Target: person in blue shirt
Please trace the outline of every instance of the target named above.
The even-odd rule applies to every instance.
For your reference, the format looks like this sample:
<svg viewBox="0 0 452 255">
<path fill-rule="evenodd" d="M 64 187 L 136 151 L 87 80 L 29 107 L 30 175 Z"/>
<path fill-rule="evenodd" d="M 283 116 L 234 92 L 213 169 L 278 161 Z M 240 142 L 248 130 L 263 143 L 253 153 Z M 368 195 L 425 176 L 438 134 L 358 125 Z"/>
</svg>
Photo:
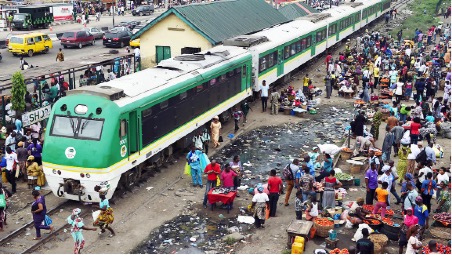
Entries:
<svg viewBox="0 0 452 255">
<path fill-rule="evenodd" d="M 187 162 L 190 166 L 193 186 L 196 187 L 198 184 L 201 188 L 203 187 L 202 182 L 202 176 L 203 170 L 201 166 L 201 158 L 203 155 L 202 151 L 198 150 L 193 144 L 190 151 L 187 155 L 186 158 Z"/>
<path fill-rule="evenodd" d="M 429 212 L 430 210 L 431 212 L 431 200 L 435 189 L 436 191 L 437 189 L 437 185 L 436 181 L 432 180 L 433 175 L 432 172 L 428 172 L 426 176 L 426 179 L 422 182 L 421 187 L 421 195 L 423 199 L 423 203 L 427 206 Z"/>
<path fill-rule="evenodd" d="M 434 123 L 435 119 L 432 112 L 430 110 L 425 118 L 426 121 L 429 122 Z"/>
<path fill-rule="evenodd" d="M 315 172 L 314 163 L 312 162 L 310 157 L 309 156 L 305 156 L 304 159 L 304 161 L 306 165 L 309 169 L 310 171 L 310 175 L 314 177 L 315 176 Z"/>
<path fill-rule="evenodd" d="M 416 204 L 414 208 L 414 214 L 418 219 L 418 225 L 420 226 L 419 235 L 421 240 L 422 240 L 425 230 L 429 228 L 429 211 L 426 205 L 423 204 L 423 200 L 421 196 L 418 196 L 415 201 Z"/>
</svg>

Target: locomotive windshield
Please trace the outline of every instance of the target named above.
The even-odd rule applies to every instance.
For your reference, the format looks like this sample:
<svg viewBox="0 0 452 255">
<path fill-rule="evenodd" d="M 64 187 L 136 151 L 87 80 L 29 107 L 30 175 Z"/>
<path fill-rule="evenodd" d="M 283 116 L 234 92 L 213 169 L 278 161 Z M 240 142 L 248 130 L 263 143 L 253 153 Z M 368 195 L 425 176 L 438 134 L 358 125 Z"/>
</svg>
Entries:
<svg viewBox="0 0 452 255">
<path fill-rule="evenodd" d="M 51 129 L 50 136 L 58 136 L 79 139 L 100 140 L 104 121 L 103 119 L 97 119 L 85 118 L 70 116 L 54 116 L 53 123 Z"/>
</svg>

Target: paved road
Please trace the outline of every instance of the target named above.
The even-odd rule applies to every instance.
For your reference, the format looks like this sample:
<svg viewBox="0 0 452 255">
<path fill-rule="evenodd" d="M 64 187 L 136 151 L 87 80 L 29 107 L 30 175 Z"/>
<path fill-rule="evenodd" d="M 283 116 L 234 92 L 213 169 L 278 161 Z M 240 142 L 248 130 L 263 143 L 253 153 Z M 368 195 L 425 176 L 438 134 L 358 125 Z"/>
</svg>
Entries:
<svg viewBox="0 0 452 255">
<path fill-rule="evenodd" d="M 63 50 L 66 60 L 76 59 L 85 56 L 89 56 L 95 54 L 100 54 L 108 52 L 110 48 L 105 48 L 102 44 L 102 40 L 97 40 L 94 46 L 86 46 L 81 49 L 75 48 L 68 48 Z M 30 58 L 28 57 L 24 57 L 29 64 L 36 66 L 46 66 L 56 64 L 55 60 L 57 52 L 60 47 L 60 41 L 53 41 L 53 48 L 46 54 L 37 54 Z M 19 63 L 20 57 L 13 56 L 7 49 L 0 49 L 3 58 L 0 64 L 0 76 L 19 70 Z M 80 24 L 66 24 L 53 27 L 53 31 L 49 31 L 49 29 L 41 29 L 36 31 L 48 33 L 48 34 L 55 33 L 61 33 L 67 31 L 82 29 L 84 27 Z M 115 16 L 115 25 L 122 21 L 130 21 L 135 20 L 143 22 L 156 17 L 161 13 L 155 13 L 150 16 L 135 17 L 129 14 L 124 16 Z M 112 27 L 112 16 L 103 16 L 99 22 L 92 21 L 89 25 L 95 27 Z M 5 38 L 8 32 L 0 32 L 0 38 Z"/>
</svg>

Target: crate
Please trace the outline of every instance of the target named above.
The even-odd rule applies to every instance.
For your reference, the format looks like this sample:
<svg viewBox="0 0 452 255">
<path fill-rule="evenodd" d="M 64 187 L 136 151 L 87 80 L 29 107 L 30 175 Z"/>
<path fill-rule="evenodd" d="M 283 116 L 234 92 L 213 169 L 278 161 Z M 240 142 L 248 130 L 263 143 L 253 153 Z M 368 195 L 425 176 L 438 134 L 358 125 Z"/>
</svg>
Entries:
<svg viewBox="0 0 452 255">
<path fill-rule="evenodd" d="M 340 239 L 331 240 L 330 238 L 326 238 L 325 240 L 326 244 L 326 248 L 330 249 L 334 249 L 337 248 L 337 244 L 339 240 Z"/>
</svg>

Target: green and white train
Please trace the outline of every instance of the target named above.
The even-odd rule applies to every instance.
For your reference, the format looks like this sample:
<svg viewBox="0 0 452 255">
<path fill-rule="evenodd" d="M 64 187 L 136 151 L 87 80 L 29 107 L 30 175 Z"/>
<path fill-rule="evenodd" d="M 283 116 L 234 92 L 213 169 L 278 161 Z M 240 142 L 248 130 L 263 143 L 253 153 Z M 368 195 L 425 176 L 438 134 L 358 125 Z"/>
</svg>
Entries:
<svg viewBox="0 0 452 255">
<path fill-rule="evenodd" d="M 49 185 L 55 195 L 69 199 L 91 202 L 99 202 L 99 197 L 93 188 L 97 185 L 108 187 L 107 198 L 111 197 L 118 186 L 128 187 L 138 181 L 147 167 L 163 161 L 171 155 L 174 147 L 179 146 L 185 137 L 203 126 L 215 116 L 226 111 L 252 94 L 252 87 L 257 86 L 265 79 L 270 84 L 280 79 L 287 79 L 295 69 L 333 45 L 380 16 L 388 10 L 390 5 L 389 1 L 368 0 L 342 5 L 319 14 L 315 14 L 253 34 L 230 39 L 224 45 L 213 48 L 205 52 L 189 55 L 183 55 L 162 61 L 157 67 L 148 69 L 95 86 L 85 87 L 70 91 L 67 96 L 57 101 L 54 105 L 48 122 L 43 153 L 43 167 Z"/>
</svg>

